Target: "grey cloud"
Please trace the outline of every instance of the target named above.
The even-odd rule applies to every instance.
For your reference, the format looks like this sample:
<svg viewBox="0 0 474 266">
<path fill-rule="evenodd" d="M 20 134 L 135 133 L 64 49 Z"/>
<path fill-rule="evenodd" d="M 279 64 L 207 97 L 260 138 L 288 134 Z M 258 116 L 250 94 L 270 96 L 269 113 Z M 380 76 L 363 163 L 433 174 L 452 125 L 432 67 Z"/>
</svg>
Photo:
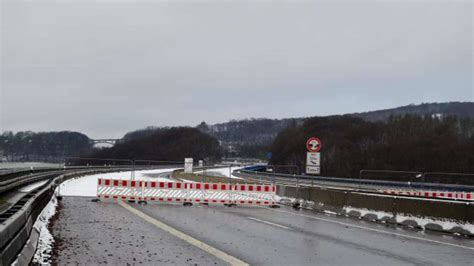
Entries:
<svg viewBox="0 0 474 266">
<path fill-rule="evenodd" d="M 1 58 L 2 70 L 0 102 L 0 130 L 52 130 L 67 129 L 83 131 L 93 137 L 120 137 L 126 131 L 149 125 L 195 125 L 201 121 L 219 122 L 234 118 L 263 117 L 274 118 L 334 114 L 383 108 L 423 101 L 473 101 L 472 68 L 472 2 L 466 1 L 414 2 L 410 1 L 316 1 L 312 2 L 172 1 L 24 1 L 2 0 L 1 27 Z"/>
</svg>

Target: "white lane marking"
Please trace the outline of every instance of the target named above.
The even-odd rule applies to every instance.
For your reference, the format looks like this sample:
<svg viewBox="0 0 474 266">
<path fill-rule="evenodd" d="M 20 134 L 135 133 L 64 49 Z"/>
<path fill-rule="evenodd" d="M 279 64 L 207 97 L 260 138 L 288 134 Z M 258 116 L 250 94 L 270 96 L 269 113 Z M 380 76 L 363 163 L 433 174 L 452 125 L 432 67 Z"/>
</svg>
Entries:
<svg viewBox="0 0 474 266">
<path fill-rule="evenodd" d="M 275 223 L 269 221 L 263 220 L 257 218 L 251 217 L 247 217 L 248 219 L 256 221 L 262 223 L 270 225 L 281 228 L 289 230 L 292 228 L 286 226 Z"/>
<path fill-rule="evenodd" d="M 461 248 L 472 250 L 474 250 L 474 247 L 465 246 L 456 244 L 429 239 L 424 238 L 420 237 L 406 235 L 397 233 L 380 230 L 362 226 L 355 225 L 347 223 L 335 221 L 323 218 L 307 215 L 295 213 L 287 211 L 271 209 L 269 209 L 269 210 L 277 212 L 286 213 L 298 216 L 309 218 L 326 222 L 333 223 L 349 227 L 361 229 L 374 232 L 390 235 L 393 235 L 406 238 L 419 240 L 422 241 L 434 243 L 444 245 Z"/>
<path fill-rule="evenodd" d="M 120 205 L 134 214 L 154 225 L 158 228 L 169 233 L 174 236 L 183 240 L 194 246 L 195 246 L 212 255 L 222 260 L 231 265 L 245 266 L 249 265 L 249 264 L 241 260 L 213 247 L 206 244 L 180 231 L 153 218 L 133 207 L 119 200 Z"/>
</svg>

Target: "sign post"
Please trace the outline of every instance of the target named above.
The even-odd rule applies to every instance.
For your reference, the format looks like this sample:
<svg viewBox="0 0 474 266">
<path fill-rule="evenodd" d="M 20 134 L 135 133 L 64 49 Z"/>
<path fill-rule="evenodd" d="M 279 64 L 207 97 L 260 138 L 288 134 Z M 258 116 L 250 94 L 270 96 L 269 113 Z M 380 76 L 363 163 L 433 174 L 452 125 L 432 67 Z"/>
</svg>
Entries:
<svg viewBox="0 0 474 266">
<path fill-rule="evenodd" d="M 187 173 L 191 173 L 192 175 L 193 171 L 193 158 L 185 158 L 184 172 Z"/>
<path fill-rule="evenodd" d="M 321 156 L 320 152 L 319 152 L 322 146 L 321 144 L 321 140 L 316 137 L 312 137 L 307 140 L 306 145 L 307 150 L 306 169 L 306 174 L 316 174 L 316 175 L 320 174 L 320 168 Z"/>
</svg>

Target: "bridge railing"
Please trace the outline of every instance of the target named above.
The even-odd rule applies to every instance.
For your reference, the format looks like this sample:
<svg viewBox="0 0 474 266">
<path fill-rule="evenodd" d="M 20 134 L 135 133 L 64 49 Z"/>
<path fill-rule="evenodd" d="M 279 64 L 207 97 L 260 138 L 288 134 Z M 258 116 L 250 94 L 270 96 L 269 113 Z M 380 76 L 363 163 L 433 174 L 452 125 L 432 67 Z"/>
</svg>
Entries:
<svg viewBox="0 0 474 266">
<path fill-rule="evenodd" d="M 348 178 L 332 177 L 320 176 L 296 175 L 251 171 L 239 169 L 233 172 L 235 176 L 246 177 L 252 177 L 258 179 L 265 180 L 268 182 L 277 182 L 279 178 L 292 182 L 297 186 L 303 181 L 306 181 L 306 185 L 310 184 L 311 181 L 318 182 L 330 182 L 339 183 L 352 184 L 356 187 L 368 186 L 376 186 L 398 188 L 432 189 L 441 190 L 464 191 L 474 191 L 474 185 L 466 184 L 455 184 L 433 183 L 426 182 L 422 178 L 417 181 L 394 181 L 377 179 L 355 178 Z"/>
</svg>

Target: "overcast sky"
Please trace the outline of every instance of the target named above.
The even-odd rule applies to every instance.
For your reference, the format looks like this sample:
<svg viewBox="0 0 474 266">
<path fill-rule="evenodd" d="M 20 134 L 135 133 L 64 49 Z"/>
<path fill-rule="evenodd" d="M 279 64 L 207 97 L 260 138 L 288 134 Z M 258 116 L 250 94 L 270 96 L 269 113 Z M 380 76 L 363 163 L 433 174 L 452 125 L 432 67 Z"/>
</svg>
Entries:
<svg viewBox="0 0 474 266">
<path fill-rule="evenodd" d="M 95 138 L 121 137 L 125 132 L 147 126 L 196 125 L 203 120 L 209 123 L 253 117 L 284 118 L 359 112 L 422 102 L 473 101 L 473 7 L 471 1 L 240 1 L 195 1 L 69 0 L 47 1 L 1 0 L 1 51 L 0 130 L 31 130 L 35 131 L 76 130 Z"/>
</svg>

